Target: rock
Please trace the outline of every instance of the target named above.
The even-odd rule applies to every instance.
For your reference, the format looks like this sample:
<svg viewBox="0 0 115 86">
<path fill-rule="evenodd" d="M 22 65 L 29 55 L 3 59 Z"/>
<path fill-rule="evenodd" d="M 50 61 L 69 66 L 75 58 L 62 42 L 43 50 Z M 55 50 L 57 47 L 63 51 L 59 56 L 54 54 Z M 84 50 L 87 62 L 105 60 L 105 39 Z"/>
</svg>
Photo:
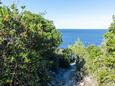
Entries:
<svg viewBox="0 0 115 86">
<path fill-rule="evenodd" d="M 98 86 L 97 81 L 96 83 L 96 79 L 95 81 L 92 76 L 87 76 L 85 77 L 84 77 L 83 81 L 82 81 L 76 86 Z"/>
</svg>

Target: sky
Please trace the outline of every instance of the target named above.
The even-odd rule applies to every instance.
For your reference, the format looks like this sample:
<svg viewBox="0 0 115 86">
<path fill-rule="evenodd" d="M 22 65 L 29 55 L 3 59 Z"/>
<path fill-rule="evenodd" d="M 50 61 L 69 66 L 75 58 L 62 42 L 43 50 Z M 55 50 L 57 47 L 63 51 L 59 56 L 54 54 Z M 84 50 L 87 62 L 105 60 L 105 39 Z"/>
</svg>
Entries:
<svg viewBox="0 0 115 86">
<path fill-rule="evenodd" d="M 14 1 L 16 2 L 18 6 L 22 6 L 25 5 L 27 10 L 29 10 L 35 13 L 40 13 L 44 12 L 47 13 L 43 16 L 46 18 L 50 20 L 53 20 L 55 26 L 59 29 L 66 29 L 64 28 L 73 29 L 107 29 L 110 24 L 112 20 L 112 15 L 115 14 L 115 0 L 2 0 L 3 4 L 8 5 L 9 5 Z"/>
</svg>

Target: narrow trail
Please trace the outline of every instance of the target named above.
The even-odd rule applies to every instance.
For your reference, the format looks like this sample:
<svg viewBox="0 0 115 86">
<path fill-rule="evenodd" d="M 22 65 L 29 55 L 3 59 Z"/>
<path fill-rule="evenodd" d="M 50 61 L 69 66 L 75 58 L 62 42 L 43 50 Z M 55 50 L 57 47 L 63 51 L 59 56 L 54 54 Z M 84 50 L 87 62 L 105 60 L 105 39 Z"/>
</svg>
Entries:
<svg viewBox="0 0 115 86">
<path fill-rule="evenodd" d="M 50 86 L 98 86 L 97 82 L 94 80 L 92 76 L 86 76 L 83 78 L 84 79 L 79 82 L 76 82 L 76 77 L 75 73 L 76 69 L 76 65 L 75 62 L 69 65 L 71 66 L 67 69 L 61 69 L 57 72 L 59 73 L 56 73 L 52 82 Z"/>
<path fill-rule="evenodd" d="M 60 69 L 58 73 L 56 74 L 55 75 L 53 82 L 52 80 L 52 85 L 50 86 L 75 86 L 75 85 L 74 81 L 75 83 L 74 78 L 75 68 L 76 70 L 75 62 L 69 65 L 71 66 L 67 69 Z"/>
</svg>

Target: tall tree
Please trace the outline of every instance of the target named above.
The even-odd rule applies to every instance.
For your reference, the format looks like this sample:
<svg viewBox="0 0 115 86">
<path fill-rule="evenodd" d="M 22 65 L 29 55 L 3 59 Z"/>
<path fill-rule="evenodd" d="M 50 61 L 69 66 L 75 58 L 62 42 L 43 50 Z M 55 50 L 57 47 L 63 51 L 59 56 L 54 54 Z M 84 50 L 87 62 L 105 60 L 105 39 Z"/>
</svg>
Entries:
<svg viewBox="0 0 115 86">
<path fill-rule="evenodd" d="M 105 35 L 105 39 L 106 49 L 108 50 L 106 50 L 109 55 L 113 55 L 115 58 L 115 15 L 113 15 L 113 20 L 110 26 L 109 27 L 108 31 Z"/>
</svg>

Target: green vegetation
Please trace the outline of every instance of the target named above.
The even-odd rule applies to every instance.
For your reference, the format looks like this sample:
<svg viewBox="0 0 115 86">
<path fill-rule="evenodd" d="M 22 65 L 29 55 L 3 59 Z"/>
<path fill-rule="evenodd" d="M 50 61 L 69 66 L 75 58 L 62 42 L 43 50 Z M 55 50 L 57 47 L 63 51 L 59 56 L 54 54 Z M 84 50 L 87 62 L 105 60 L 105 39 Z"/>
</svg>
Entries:
<svg viewBox="0 0 115 86">
<path fill-rule="evenodd" d="M 84 57 L 86 57 L 86 50 L 83 44 L 80 40 L 79 38 L 76 43 L 73 45 L 69 46 L 69 49 L 71 49 L 73 54 L 76 56 L 76 78 L 77 82 L 81 81 L 82 80 L 84 75 L 83 76 L 84 72 L 84 68 L 85 70 L 84 66 L 85 62 Z"/>
<path fill-rule="evenodd" d="M 73 57 L 71 56 L 73 55 L 71 50 L 67 48 L 65 49 L 57 49 L 56 51 L 58 60 L 57 60 L 60 68 L 68 68 L 70 63 L 74 62 L 75 61 Z"/>
<path fill-rule="evenodd" d="M 105 40 L 101 46 L 89 45 L 88 47 L 84 47 L 83 43 L 82 43 L 79 38 L 78 41 L 73 45 L 66 49 L 60 49 L 58 48 L 62 41 L 61 36 L 61 35 L 55 27 L 52 21 L 46 19 L 41 15 L 33 13 L 29 11 L 26 11 L 24 6 L 21 7 L 22 9 L 21 13 L 18 9 L 17 9 L 15 4 L 13 4 L 10 8 L 6 6 L 2 5 L 0 7 L 0 86 L 47 86 L 49 85 L 52 78 L 52 72 L 56 71 L 60 68 L 68 68 L 70 63 L 74 61 L 73 55 L 77 56 L 76 57 L 76 71 L 77 71 L 76 75 L 79 79 L 78 81 L 82 79 L 85 76 L 90 75 L 94 77 L 94 79 L 98 81 L 99 85 L 100 86 L 115 86 L 115 18 L 113 15 L 113 21 L 110 26 L 108 31 L 104 36 Z"/>
<path fill-rule="evenodd" d="M 53 22 L 42 17 L 41 15 L 33 13 L 29 11 L 26 11 L 24 6 L 22 6 L 22 10 L 20 13 L 15 4 L 13 4 L 10 8 L 6 6 L 1 5 L 0 8 L 0 86 L 46 86 L 50 83 L 52 74 L 51 70 L 52 71 L 56 70 L 57 68 L 64 67 L 64 68 L 69 66 L 70 60 L 70 54 L 67 53 L 70 51 L 66 50 L 63 50 L 62 54 L 62 58 L 56 56 L 60 56 L 60 54 L 56 53 L 57 48 L 61 43 L 62 42 L 61 38 L 61 34 L 58 32 L 53 24 Z M 67 62 L 66 66 L 62 66 L 64 65 L 62 63 L 62 61 Z"/>
<path fill-rule="evenodd" d="M 75 55 L 77 56 L 77 60 L 76 67 L 81 69 L 81 68 L 78 63 L 79 63 L 81 59 L 84 59 L 85 61 L 85 65 L 84 63 L 82 74 L 84 74 L 84 76 L 90 75 L 94 77 L 94 79 L 98 81 L 99 86 L 115 86 L 115 18 L 113 15 L 113 21 L 110 26 L 108 30 L 105 34 L 104 37 L 105 39 L 103 43 L 100 47 L 98 46 L 93 45 L 89 45 L 89 46 L 85 48 L 81 41 L 79 39 L 74 45 L 70 46 L 70 48 Z M 77 71 L 78 72 L 79 72 L 78 68 Z"/>
</svg>

